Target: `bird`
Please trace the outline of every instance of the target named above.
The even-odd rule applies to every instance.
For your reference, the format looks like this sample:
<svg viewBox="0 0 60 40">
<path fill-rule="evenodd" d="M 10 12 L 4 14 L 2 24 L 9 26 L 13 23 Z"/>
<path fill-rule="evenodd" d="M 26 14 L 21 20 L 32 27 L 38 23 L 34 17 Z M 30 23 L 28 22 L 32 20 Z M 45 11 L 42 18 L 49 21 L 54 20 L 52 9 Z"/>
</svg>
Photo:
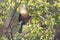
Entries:
<svg viewBox="0 0 60 40">
<path fill-rule="evenodd" d="M 19 27 L 20 27 L 18 32 L 21 33 L 22 33 L 23 25 L 25 25 L 27 22 L 28 24 L 28 22 L 31 18 L 31 17 L 27 12 L 26 8 L 24 4 L 20 4 L 20 8 L 19 19 Z"/>
</svg>

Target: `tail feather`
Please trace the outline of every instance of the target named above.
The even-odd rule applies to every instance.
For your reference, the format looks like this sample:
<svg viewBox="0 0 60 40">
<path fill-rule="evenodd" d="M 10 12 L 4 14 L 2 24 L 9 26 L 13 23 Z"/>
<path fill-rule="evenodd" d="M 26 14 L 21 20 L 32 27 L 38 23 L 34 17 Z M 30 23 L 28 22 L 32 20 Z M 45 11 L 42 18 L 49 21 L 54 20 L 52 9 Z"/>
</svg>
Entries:
<svg viewBox="0 0 60 40">
<path fill-rule="evenodd" d="M 26 23 L 22 20 L 21 22 L 20 20 L 19 27 L 20 27 L 18 32 L 21 33 L 22 33 L 22 29 L 24 24 Z"/>
<path fill-rule="evenodd" d="M 22 27 L 20 27 L 18 32 L 21 33 L 22 33 Z"/>
</svg>

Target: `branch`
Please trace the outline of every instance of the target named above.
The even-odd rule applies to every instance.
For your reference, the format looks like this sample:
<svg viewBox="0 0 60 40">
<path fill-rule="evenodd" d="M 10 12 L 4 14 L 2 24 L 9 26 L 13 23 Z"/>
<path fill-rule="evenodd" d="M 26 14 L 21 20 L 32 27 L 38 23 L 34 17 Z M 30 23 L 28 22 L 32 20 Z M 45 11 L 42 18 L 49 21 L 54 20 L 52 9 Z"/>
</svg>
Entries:
<svg viewBox="0 0 60 40">
<path fill-rule="evenodd" d="M 11 26 L 13 22 L 11 24 L 11 21 L 12 21 L 16 11 L 17 7 L 20 5 L 21 1 L 20 2 L 18 5 L 17 2 L 14 8 L 12 14 L 14 15 L 11 16 L 11 20 L 10 19 L 9 24 L 7 28 L 5 29 L 10 28 L 11 32 L 10 31 L 11 39 L 8 39 L 11 40 L 12 39 L 13 40 L 13 37 L 12 30 Z M 8 31 L 7 29 L 6 31 Z"/>
</svg>

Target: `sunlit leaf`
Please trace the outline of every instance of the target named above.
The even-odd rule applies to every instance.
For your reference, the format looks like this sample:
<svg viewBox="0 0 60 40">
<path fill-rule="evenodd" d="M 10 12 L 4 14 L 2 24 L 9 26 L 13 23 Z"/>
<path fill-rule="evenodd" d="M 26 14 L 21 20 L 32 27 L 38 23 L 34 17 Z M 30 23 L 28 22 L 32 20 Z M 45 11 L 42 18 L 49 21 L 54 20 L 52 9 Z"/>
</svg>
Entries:
<svg viewBox="0 0 60 40">
<path fill-rule="evenodd" d="M 1 7 L 4 8 L 5 7 L 5 3 L 1 3 Z"/>
<path fill-rule="evenodd" d="M 20 10 L 19 6 L 17 9 L 17 12 L 21 11 Z"/>
<path fill-rule="evenodd" d="M 58 7 L 60 8 L 60 3 L 58 3 Z"/>
<path fill-rule="evenodd" d="M 60 14 L 58 17 L 59 21 L 60 19 Z"/>
<path fill-rule="evenodd" d="M 48 23 L 46 20 L 45 22 L 46 26 Z"/>
<path fill-rule="evenodd" d="M 13 0 L 12 4 L 13 8 L 15 6 L 15 2 Z"/>
<path fill-rule="evenodd" d="M 11 1 L 12 0 L 8 0 L 9 5 Z"/>
</svg>

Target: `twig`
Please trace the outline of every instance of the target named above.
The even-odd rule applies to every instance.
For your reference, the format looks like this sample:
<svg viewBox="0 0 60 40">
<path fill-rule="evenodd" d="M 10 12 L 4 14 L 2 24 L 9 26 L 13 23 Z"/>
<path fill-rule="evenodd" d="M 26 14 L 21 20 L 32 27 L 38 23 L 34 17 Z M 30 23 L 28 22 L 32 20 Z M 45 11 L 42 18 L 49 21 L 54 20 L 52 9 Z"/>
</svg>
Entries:
<svg viewBox="0 0 60 40">
<path fill-rule="evenodd" d="M 11 29 L 10 35 L 11 33 L 11 39 L 13 40 L 12 28 L 11 26 L 10 30 Z"/>
<path fill-rule="evenodd" d="M 4 33 L 8 39 L 9 40 L 11 40 L 10 35 L 7 27 L 5 30 L 3 30 Z"/>
</svg>

